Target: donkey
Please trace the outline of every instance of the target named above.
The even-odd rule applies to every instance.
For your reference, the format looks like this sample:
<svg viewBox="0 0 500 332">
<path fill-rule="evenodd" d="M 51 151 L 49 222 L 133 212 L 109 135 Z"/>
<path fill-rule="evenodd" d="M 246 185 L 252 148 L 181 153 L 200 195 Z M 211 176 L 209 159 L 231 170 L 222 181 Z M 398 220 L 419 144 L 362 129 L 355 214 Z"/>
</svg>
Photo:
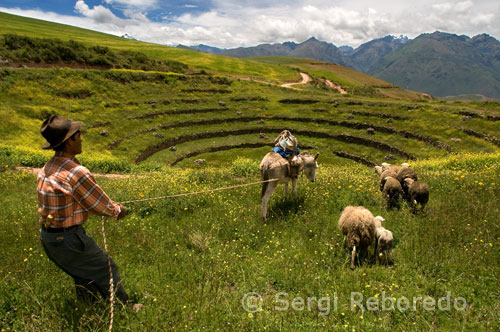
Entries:
<svg viewBox="0 0 500 332">
<path fill-rule="evenodd" d="M 284 183 L 284 187 L 285 195 L 288 195 L 288 182 L 292 180 L 292 192 L 294 197 L 296 197 L 296 188 L 298 177 L 290 177 L 288 161 L 279 154 L 274 152 L 269 152 L 264 157 L 260 165 L 261 174 L 261 178 L 263 181 L 270 180 L 276 180 L 272 182 L 266 182 L 262 184 L 261 203 L 262 218 L 265 222 L 267 219 L 267 206 L 270 198 L 279 183 Z M 309 152 L 303 152 L 298 155 L 296 163 L 299 165 L 298 174 L 303 170 L 310 181 L 315 183 L 316 171 L 318 165 L 316 161 L 319 155 L 319 152 L 313 157 Z"/>
</svg>

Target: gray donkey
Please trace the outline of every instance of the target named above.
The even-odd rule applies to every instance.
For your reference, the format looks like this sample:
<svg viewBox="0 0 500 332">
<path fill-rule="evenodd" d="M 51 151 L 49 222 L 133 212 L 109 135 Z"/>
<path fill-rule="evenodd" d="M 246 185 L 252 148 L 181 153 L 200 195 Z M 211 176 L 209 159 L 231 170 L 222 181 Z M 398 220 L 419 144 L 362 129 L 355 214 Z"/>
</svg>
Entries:
<svg viewBox="0 0 500 332">
<path fill-rule="evenodd" d="M 292 192 L 295 198 L 296 196 L 296 188 L 298 177 L 290 177 L 290 170 L 288 161 L 279 154 L 274 152 L 269 152 L 264 157 L 260 165 L 261 175 L 261 180 L 277 180 L 272 182 L 266 182 L 262 184 L 261 203 L 262 218 L 265 222 L 267 219 L 267 206 L 270 198 L 279 183 L 284 183 L 285 187 L 285 195 L 288 195 L 288 182 L 292 180 Z M 294 163 L 299 166 L 298 175 L 303 170 L 310 181 L 314 183 L 318 165 L 316 161 L 319 155 L 319 152 L 313 157 L 309 152 L 302 152 L 297 157 Z"/>
</svg>

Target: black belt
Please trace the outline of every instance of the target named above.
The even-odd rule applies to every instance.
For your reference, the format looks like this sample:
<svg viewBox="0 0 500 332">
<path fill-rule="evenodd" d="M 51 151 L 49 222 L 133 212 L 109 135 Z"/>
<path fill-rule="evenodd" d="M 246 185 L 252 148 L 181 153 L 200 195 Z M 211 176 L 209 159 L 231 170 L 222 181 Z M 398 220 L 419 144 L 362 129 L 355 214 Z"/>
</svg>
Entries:
<svg viewBox="0 0 500 332">
<path fill-rule="evenodd" d="M 66 232 L 72 230 L 77 230 L 82 225 L 74 225 L 69 227 L 63 228 L 53 228 L 49 227 L 49 228 L 42 227 L 42 229 L 49 233 L 55 233 Z"/>
</svg>

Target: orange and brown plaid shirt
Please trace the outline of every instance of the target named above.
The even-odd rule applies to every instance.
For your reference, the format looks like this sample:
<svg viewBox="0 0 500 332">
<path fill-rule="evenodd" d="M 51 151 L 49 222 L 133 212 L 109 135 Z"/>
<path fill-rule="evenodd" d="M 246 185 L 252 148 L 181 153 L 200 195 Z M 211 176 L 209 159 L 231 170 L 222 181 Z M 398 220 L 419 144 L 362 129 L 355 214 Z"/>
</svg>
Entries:
<svg viewBox="0 0 500 332">
<path fill-rule="evenodd" d="M 51 215 L 53 219 L 50 227 L 57 228 L 64 227 L 64 228 L 84 223 L 92 214 L 117 217 L 120 210 L 118 204 L 111 200 L 97 183 L 89 170 L 81 165 L 76 158 L 70 159 L 66 157 L 62 157 L 60 153 L 57 153 L 44 167 L 38 176 L 37 186 L 40 221 L 42 225 L 47 223 L 47 216 Z"/>
</svg>

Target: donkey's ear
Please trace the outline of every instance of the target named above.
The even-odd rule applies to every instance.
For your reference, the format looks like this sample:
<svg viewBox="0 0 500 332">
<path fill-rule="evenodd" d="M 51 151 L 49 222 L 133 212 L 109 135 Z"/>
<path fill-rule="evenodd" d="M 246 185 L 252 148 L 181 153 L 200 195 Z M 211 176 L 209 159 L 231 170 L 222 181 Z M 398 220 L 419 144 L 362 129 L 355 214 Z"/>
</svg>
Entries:
<svg viewBox="0 0 500 332">
<path fill-rule="evenodd" d="M 314 158 L 315 162 L 316 161 L 319 155 L 319 153 L 317 153 Z"/>
</svg>

